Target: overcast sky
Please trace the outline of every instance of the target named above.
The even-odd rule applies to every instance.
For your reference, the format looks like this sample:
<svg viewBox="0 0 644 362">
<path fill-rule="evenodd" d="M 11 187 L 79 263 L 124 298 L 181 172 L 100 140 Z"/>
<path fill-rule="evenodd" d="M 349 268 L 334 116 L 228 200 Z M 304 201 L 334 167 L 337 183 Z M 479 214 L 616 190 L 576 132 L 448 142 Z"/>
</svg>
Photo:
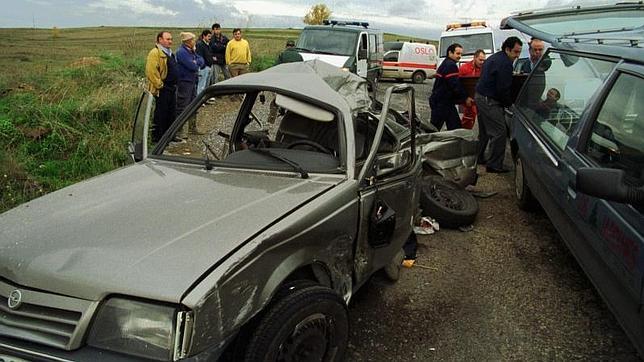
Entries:
<svg viewBox="0 0 644 362">
<path fill-rule="evenodd" d="M 0 27 L 33 27 L 48 28 L 52 27 L 109 26 L 132 26 L 136 25 L 165 27 L 170 26 L 209 26 L 214 22 L 219 22 L 225 27 L 303 27 L 302 18 L 315 3 L 324 3 L 333 11 L 332 18 L 363 20 L 384 31 L 422 37 L 437 38 L 446 23 L 474 19 L 484 19 L 497 27 L 500 19 L 516 11 L 546 7 L 596 4 L 596 0 L 330 0 L 326 1 L 316 0 L 97 0 L 0 0 L 2 11 L 0 15 Z"/>
</svg>

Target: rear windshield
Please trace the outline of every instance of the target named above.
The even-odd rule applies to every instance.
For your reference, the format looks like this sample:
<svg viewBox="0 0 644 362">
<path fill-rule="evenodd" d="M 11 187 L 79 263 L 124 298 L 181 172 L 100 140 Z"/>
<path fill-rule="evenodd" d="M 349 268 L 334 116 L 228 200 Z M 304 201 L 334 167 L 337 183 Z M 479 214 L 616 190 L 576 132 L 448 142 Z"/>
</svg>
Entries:
<svg viewBox="0 0 644 362">
<path fill-rule="evenodd" d="M 337 55 L 350 56 L 354 55 L 356 51 L 358 37 L 356 32 L 336 31 L 332 29 L 305 29 L 300 35 L 296 46 L 314 53 L 324 53 Z"/>
<path fill-rule="evenodd" d="M 486 51 L 486 53 L 490 53 L 494 52 L 493 35 L 492 33 L 482 33 L 478 34 L 465 34 L 446 37 L 442 37 L 440 41 L 440 51 L 439 56 L 446 57 L 447 49 L 451 44 L 457 43 L 463 46 L 463 55 L 473 55 L 477 49 L 482 49 Z"/>
</svg>

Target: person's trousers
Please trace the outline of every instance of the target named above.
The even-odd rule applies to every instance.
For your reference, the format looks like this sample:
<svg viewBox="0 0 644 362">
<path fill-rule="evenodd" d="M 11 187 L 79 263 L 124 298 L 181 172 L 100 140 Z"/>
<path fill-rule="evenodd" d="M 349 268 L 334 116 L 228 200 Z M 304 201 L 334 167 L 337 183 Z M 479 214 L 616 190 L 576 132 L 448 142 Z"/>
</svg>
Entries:
<svg viewBox="0 0 644 362">
<path fill-rule="evenodd" d="M 231 76 L 234 77 L 244 74 L 248 73 L 249 71 L 249 65 L 247 64 L 233 63 L 228 66 Z"/>
<path fill-rule="evenodd" d="M 196 94 L 200 94 L 207 86 L 211 84 L 211 67 L 206 67 L 202 68 L 204 69 L 199 70 L 198 76 L 198 80 Z"/>
<path fill-rule="evenodd" d="M 214 84 L 220 81 L 220 76 L 222 76 L 224 80 L 231 78 L 230 72 L 226 66 L 222 64 L 213 64 L 212 67 L 212 72 L 211 84 Z"/>
<path fill-rule="evenodd" d="M 176 112 L 177 118 L 196 97 L 196 82 L 188 80 L 181 80 L 178 82 L 177 93 L 177 103 Z M 196 117 L 191 117 L 188 122 L 189 124 L 189 128 L 191 131 L 196 130 Z M 184 127 L 182 127 L 177 137 L 185 137 L 185 132 Z"/>
<path fill-rule="evenodd" d="M 478 109 L 479 129 L 479 161 L 485 160 L 484 155 L 488 142 L 490 147 L 490 156 L 485 163 L 488 168 L 502 169 L 504 161 L 506 145 L 506 127 L 504 119 L 504 110 L 501 103 L 491 98 L 483 96 L 477 93 L 475 96 L 475 100 Z"/>
<path fill-rule="evenodd" d="M 154 143 L 158 142 L 163 135 L 174 121 L 176 117 L 176 86 L 164 86 L 160 91 L 158 97 L 155 97 L 156 103 L 154 112 L 151 138 Z"/>
<path fill-rule="evenodd" d="M 438 105 L 431 109 L 431 123 L 440 131 L 444 123 L 446 124 L 447 130 L 451 130 L 461 128 L 461 121 L 457 110 L 455 105 L 451 104 L 449 105 Z"/>
</svg>

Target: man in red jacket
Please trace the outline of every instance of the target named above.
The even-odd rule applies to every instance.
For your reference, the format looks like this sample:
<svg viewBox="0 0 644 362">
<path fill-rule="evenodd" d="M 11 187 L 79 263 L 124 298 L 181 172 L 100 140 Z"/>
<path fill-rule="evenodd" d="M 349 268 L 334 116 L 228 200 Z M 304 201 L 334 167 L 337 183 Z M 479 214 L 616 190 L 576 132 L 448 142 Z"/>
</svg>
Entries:
<svg viewBox="0 0 644 362">
<path fill-rule="evenodd" d="M 459 69 L 459 77 L 480 77 L 482 67 L 486 57 L 485 52 L 481 49 L 477 49 L 474 54 L 472 61 L 462 64 Z M 463 128 L 472 129 L 474 125 L 477 114 L 476 104 L 472 102 L 471 106 L 463 105 L 464 109 L 463 116 L 461 122 Z"/>
</svg>

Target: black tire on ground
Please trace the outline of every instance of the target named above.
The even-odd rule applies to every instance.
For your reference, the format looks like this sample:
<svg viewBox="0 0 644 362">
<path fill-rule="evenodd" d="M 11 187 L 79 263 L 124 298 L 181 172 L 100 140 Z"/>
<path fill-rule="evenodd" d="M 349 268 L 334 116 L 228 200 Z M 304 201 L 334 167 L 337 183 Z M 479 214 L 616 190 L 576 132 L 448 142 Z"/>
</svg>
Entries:
<svg viewBox="0 0 644 362">
<path fill-rule="evenodd" d="M 386 278 L 390 281 L 394 282 L 398 281 L 400 277 L 400 273 L 405 255 L 403 248 L 396 253 L 393 258 L 383 269 L 384 274 Z"/>
<path fill-rule="evenodd" d="M 301 289 L 295 288 L 290 292 L 278 293 L 280 297 L 270 304 L 264 315 L 260 319 L 247 344 L 244 361 L 343 361 L 348 343 L 348 310 L 342 298 L 329 288 L 317 285 L 305 287 Z"/>
<path fill-rule="evenodd" d="M 417 71 L 412 74 L 412 79 L 413 83 L 419 84 L 423 83 L 426 79 L 426 74 L 422 71 Z"/>
<path fill-rule="evenodd" d="M 521 157 L 517 154 L 515 161 L 515 172 L 514 176 L 515 186 L 515 194 L 519 208 L 525 211 L 531 211 L 535 209 L 537 204 L 536 200 L 532 194 L 527 183 L 525 176 L 525 172 L 522 161 Z"/>
<path fill-rule="evenodd" d="M 479 210 L 478 202 L 471 194 L 456 184 L 439 176 L 429 176 L 422 179 L 421 184 L 420 204 L 423 211 L 423 216 L 429 216 L 437 220 L 441 227 L 452 228 L 457 228 L 461 226 L 471 225 L 474 221 Z"/>
</svg>

